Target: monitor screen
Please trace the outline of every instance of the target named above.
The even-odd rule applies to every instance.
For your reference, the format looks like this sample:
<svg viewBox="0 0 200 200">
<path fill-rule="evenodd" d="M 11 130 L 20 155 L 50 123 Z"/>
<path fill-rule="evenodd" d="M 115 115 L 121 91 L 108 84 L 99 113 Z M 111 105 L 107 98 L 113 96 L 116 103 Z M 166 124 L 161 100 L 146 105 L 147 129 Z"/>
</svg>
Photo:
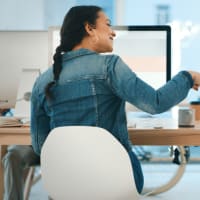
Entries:
<svg viewBox="0 0 200 200">
<path fill-rule="evenodd" d="M 165 84 L 167 80 L 171 79 L 171 30 L 169 26 L 116 26 L 112 28 L 116 31 L 116 36 L 114 40 L 114 49 L 112 53 L 119 55 L 138 76 L 139 77 L 146 82 L 156 89 Z"/>
<path fill-rule="evenodd" d="M 17 96 L 17 101 L 15 106 L 14 115 L 20 117 L 30 117 L 30 101 L 32 88 L 34 84 L 35 81 L 40 74 L 41 73 L 39 68 L 23 68 L 21 73 L 20 75 L 20 79 Z"/>
</svg>

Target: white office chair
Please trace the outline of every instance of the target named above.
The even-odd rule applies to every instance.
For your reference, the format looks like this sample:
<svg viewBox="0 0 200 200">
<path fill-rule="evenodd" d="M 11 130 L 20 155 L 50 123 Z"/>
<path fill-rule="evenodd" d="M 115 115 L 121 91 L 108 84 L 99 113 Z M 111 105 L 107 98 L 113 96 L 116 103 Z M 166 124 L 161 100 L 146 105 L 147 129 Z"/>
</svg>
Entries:
<svg viewBox="0 0 200 200">
<path fill-rule="evenodd" d="M 145 197 L 138 194 L 134 181 L 130 159 L 125 149 L 112 134 L 102 128 L 82 126 L 70 126 L 66 127 L 61 127 L 53 129 L 50 133 L 45 142 L 41 152 L 41 165 L 42 179 L 44 187 L 51 198 L 57 200 L 67 200 L 65 199 L 81 200 L 85 199 L 90 200 L 135 200 L 142 199 Z M 146 199 L 152 199 L 152 197 L 148 198 Z"/>
</svg>

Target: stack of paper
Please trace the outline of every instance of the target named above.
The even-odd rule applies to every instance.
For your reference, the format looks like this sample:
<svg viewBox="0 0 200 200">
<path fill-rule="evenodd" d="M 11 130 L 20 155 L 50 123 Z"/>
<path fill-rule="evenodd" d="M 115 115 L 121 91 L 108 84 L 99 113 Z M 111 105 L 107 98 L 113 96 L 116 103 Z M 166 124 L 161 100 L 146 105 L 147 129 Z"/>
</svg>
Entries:
<svg viewBox="0 0 200 200">
<path fill-rule="evenodd" d="M 13 127 L 22 126 L 23 124 L 21 120 L 21 118 L 15 117 L 0 117 L 0 127 Z"/>
</svg>

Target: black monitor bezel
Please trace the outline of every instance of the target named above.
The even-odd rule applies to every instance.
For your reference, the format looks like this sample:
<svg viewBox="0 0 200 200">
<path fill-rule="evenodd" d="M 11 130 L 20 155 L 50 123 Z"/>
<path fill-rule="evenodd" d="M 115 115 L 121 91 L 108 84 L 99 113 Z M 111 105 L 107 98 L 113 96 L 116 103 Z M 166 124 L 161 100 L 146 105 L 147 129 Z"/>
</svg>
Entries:
<svg viewBox="0 0 200 200">
<path fill-rule="evenodd" d="M 168 25 L 133 25 L 129 26 L 113 26 L 112 29 L 118 31 L 116 30 L 140 31 L 166 31 L 166 37 L 167 35 L 166 42 L 166 71 L 166 81 L 169 81 L 171 78 L 171 27 Z"/>
</svg>

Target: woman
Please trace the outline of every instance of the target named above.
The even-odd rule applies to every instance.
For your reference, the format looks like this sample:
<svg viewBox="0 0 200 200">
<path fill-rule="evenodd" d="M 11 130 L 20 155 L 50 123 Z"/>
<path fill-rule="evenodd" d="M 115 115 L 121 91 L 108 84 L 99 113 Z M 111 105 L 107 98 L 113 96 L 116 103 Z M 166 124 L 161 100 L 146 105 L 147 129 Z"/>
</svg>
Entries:
<svg viewBox="0 0 200 200">
<path fill-rule="evenodd" d="M 111 27 L 110 21 L 100 7 L 94 6 L 77 6 L 70 9 L 65 18 L 60 33 L 61 37 L 60 44 L 57 48 L 54 57 L 54 63 L 52 68 L 50 68 L 37 79 L 32 92 L 31 124 L 32 144 L 36 153 L 40 154 L 41 148 L 50 130 L 58 126 L 77 125 L 85 125 L 102 127 L 112 133 L 121 143 L 126 149 L 130 157 L 134 171 L 134 176 L 136 185 L 138 192 L 142 192 L 143 182 L 143 176 L 140 164 L 132 150 L 128 135 L 125 111 L 125 101 L 129 102 L 141 109 L 152 114 L 163 112 L 175 105 L 185 98 L 190 88 L 193 87 L 197 90 L 200 83 L 200 74 L 195 72 L 189 72 L 185 71 L 181 72 L 160 89 L 156 90 L 139 79 L 119 57 L 115 55 L 101 55 L 98 53 L 112 52 L 115 33 Z"/>
</svg>

